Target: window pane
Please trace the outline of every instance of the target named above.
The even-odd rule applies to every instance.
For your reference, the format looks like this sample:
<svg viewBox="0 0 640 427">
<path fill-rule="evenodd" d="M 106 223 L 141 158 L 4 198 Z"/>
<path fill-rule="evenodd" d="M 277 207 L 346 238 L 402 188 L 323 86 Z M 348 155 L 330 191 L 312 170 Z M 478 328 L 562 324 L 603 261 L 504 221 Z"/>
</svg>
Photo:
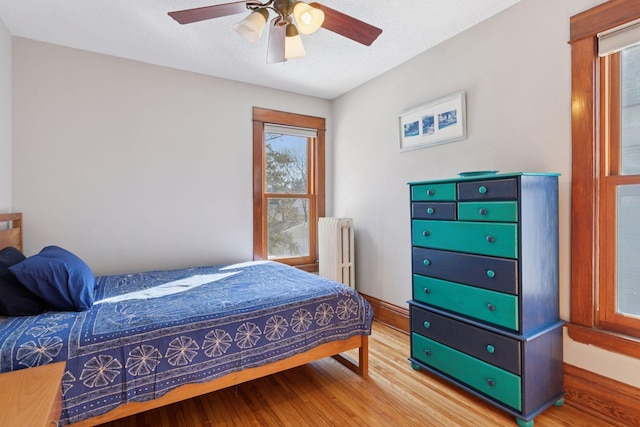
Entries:
<svg viewBox="0 0 640 427">
<path fill-rule="evenodd" d="M 266 133 L 266 193 L 294 194 L 307 194 L 307 170 L 308 166 L 307 155 L 307 146 L 308 138 L 299 136 L 271 133 Z"/>
<path fill-rule="evenodd" d="M 622 174 L 626 175 L 633 174 L 640 174 L 640 45 L 621 50 L 621 144 L 622 148 L 621 152 Z"/>
<path fill-rule="evenodd" d="M 309 207 L 309 200 L 305 198 L 268 198 L 267 226 L 268 244 L 268 259 L 308 256 L 310 252 Z"/>
<path fill-rule="evenodd" d="M 636 316 L 640 316 L 640 263 L 637 258 L 640 253 L 640 221 L 638 221 L 638 212 L 640 212 L 640 185 L 618 186 L 617 195 L 617 308 L 617 313 Z"/>
</svg>

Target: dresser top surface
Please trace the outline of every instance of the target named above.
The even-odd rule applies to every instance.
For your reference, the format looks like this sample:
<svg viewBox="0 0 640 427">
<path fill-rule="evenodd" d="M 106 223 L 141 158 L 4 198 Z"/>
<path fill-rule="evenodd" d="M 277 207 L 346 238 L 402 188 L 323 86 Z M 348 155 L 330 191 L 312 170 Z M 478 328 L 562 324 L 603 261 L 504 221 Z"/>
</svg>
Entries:
<svg viewBox="0 0 640 427">
<path fill-rule="evenodd" d="M 417 185 L 429 183 L 441 183 L 460 182 L 476 180 L 483 180 L 500 179 L 524 176 L 542 176 L 557 177 L 562 174 L 557 173 L 527 172 L 496 173 L 492 171 L 486 171 L 486 174 L 481 171 L 473 172 L 461 172 L 462 176 L 430 180 L 408 182 L 408 185 Z"/>
</svg>

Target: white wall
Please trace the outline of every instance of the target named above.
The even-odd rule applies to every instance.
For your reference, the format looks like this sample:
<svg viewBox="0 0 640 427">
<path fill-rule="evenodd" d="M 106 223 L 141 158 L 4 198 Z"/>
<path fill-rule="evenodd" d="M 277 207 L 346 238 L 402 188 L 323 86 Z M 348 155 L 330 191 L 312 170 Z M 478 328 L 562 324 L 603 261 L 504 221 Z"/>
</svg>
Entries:
<svg viewBox="0 0 640 427">
<path fill-rule="evenodd" d="M 13 209 L 25 214 L 25 253 L 31 254 L 50 244 L 60 245 L 80 255 L 97 274 L 117 273 L 238 261 L 252 259 L 252 106 L 331 118 L 329 101 L 43 43 L 15 37 L 13 46 L 14 138 Z"/>
<path fill-rule="evenodd" d="M 403 307 L 411 297 L 410 231 L 408 182 L 456 176 L 459 171 L 478 170 L 560 172 L 560 290 L 561 318 L 569 319 L 570 289 L 571 76 L 569 34 L 569 17 L 603 2 L 599 0 L 523 0 L 513 7 L 424 53 L 332 102 L 335 151 L 333 156 L 335 186 L 333 215 L 353 217 L 356 228 L 356 281 L 358 291 Z M 403 153 L 398 151 L 398 113 L 461 89 L 467 92 L 468 139 L 461 141 Z M 565 337 L 565 362 L 635 385 L 640 387 L 640 361 L 574 342 Z"/>
<path fill-rule="evenodd" d="M 9 212 L 11 207 L 11 182 L 12 160 L 12 85 L 11 72 L 12 40 L 8 30 L 0 18 L 0 212 Z"/>
<path fill-rule="evenodd" d="M 16 38 L 13 45 L 13 180 L 4 165 L 12 150 L 5 133 L 12 123 L 5 93 L 11 93 L 6 66 L 11 63 L 11 38 L 0 24 L 0 211 L 11 199 L 7 186 L 13 182 L 13 210 L 25 212 L 25 251 L 32 254 L 47 244 L 60 244 L 81 255 L 98 274 L 249 259 L 252 253 L 251 164 L 251 106 L 258 106 L 328 118 L 328 214 L 353 217 L 357 227 L 357 287 L 364 293 L 403 307 L 410 298 L 410 236 L 407 182 L 453 176 L 463 170 L 550 171 L 563 173 L 560 182 L 561 316 L 569 318 L 569 213 L 571 168 L 569 17 L 602 2 L 598 0 L 522 0 L 519 4 L 332 102 Z M 459 90 L 467 92 L 469 136 L 464 141 L 403 153 L 398 152 L 397 116 L 402 111 Z M 640 387 L 640 361 L 574 342 L 565 336 L 565 362 Z"/>
</svg>

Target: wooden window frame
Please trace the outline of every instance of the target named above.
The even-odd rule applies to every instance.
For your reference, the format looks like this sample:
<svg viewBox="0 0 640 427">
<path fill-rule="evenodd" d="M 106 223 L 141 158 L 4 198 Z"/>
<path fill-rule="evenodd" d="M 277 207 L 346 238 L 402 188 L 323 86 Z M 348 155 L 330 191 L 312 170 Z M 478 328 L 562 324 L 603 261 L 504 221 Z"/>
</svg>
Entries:
<svg viewBox="0 0 640 427">
<path fill-rule="evenodd" d="M 613 28 L 640 18 L 640 3 L 636 0 L 612 0 L 572 17 L 570 21 L 570 34 L 572 73 L 572 171 L 571 194 L 571 322 L 567 325 L 569 336 L 574 340 L 640 359 L 640 339 L 603 328 L 598 319 L 600 261 L 598 249 L 600 244 L 600 224 L 599 220 L 601 158 L 601 131 L 600 127 L 601 99 L 600 78 L 601 64 L 597 50 L 597 33 Z"/>
<path fill-rule="evenodd" d="M 264 202 L 265 162 L 264 137 L 264 124 L 272 124 L 313 129 L 317 131 L 311 165 L 312 175 L 310 184 L 315 195 L 315 206 L 311 206 L 310 213 L 310 253 L 308 257 L 278 259 L 277 261 L 291 265 L 306 271 L 314 272 L 318 271 L 318 255 L 317 234 L 318 218 L 325 216 L 325 144 L 326 122 L 324 118 L 253 107 L 253 220 L 254 260 L 268 260 L 266 213 Z"/>
<path fill-rule="evenodd" d="M 600 59 L 601 93 L 601 113 L 600 151 L 604 154 L 600 156 L 600 204 L 602 213 L 600 217 L 600 261 L 604 268 L 600 268 L 599 283 L 599 301 L 598 324 L 600 328 L 640 338 L 640 319 L 622 314 L 618 312 L 617 265 L 618 254 L 617 245 L 618 228 L 617 217 L 618 190 L 627 185 L 640 185 L 640 174 L 622 174 L 621 95 L 621 77 L 622 55 L 618 52 L 606 56 Z"/>
</svg>

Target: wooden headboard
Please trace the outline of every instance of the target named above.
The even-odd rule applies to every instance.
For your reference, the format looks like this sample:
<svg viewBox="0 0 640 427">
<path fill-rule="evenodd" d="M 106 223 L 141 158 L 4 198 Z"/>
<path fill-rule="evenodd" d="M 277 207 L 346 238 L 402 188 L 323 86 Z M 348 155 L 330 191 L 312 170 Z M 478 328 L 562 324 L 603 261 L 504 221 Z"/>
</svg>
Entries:
<svg viewBox="0 0 640 427">
<path fill-rule="evenodd" d="M 22 213 L 8 213 L 6 214 L 0 214 L 0 249 L 10 246 L 12 246 L 22 251 Z"/>
</svg>

